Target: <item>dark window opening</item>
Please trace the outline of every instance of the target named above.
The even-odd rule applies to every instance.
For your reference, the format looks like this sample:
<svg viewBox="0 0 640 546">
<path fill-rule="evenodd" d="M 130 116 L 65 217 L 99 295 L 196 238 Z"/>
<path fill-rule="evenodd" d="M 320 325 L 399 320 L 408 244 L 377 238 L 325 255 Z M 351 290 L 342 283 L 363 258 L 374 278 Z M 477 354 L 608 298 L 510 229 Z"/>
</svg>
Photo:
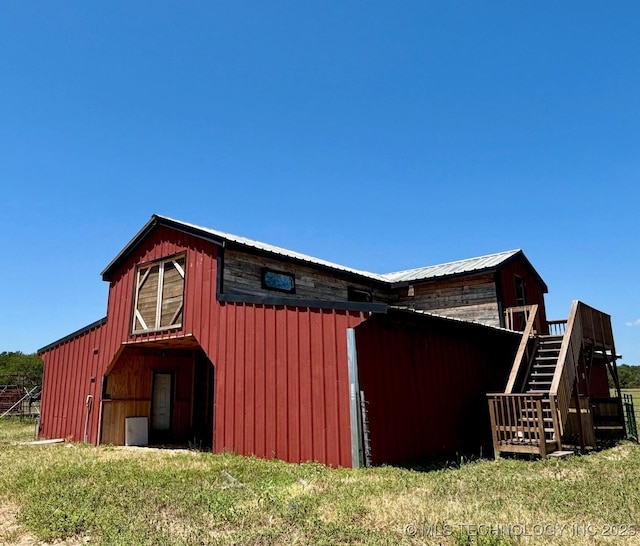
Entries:
<svg viewBox="0 0 640 546">
<path fill-rule="evenodd" d="M 366 290 L 352 287 L 348 287 L 348 301 L 369 303 L 372 302 L 372 296 L 371 292 Z"/>
<path fill-rule="evenodd" d="M 528 301 L 526 287 L 526 283 L 524 278 L 517 276 L 516 275 L 515 281 L 516 306 L 522 306 L 527 305 Z"/>
<path fill-rule="evenodd" d="M 289 293 L 295 293 L 295 277 L 293 274 L 284 272 L 267 269 L 262 269 L 262 287 L 265 289 Z"/>
</svg>

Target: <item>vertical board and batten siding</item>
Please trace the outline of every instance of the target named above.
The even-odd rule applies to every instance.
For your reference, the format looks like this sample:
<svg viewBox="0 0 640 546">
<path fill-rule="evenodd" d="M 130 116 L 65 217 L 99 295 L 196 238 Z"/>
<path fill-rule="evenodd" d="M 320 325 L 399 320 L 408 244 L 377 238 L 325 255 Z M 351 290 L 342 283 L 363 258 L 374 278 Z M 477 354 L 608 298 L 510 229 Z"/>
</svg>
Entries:
<svg viewBox="0 0 640 546">
<path fill-rule="evenodd" d="M 98 440 L 98 418 L 102 377 L 125 343 L 135 341 L 154 342 L 182 335 L 193 335 L 213 364 L 215 371 L 214 417 L 214 450 L 278 458 L 294 462 L 314 460 L 334 466 L 351 466 L 349 398 L 346 331 L 366 319 L 366 313 L 344 311 L 248 304 L 220 304 L 216 300 L 217 245 L 160 225 L 126 258 L 110 280 L 107 323 L 96 330 L 42 353 L 46 366 L 42 435 L 46 437 L 63 436 L 83 440 L 84 377 L 88 374 L 96 376 L 90 442 Z M 136 265 L 186 252 L 183 323 L 180 328 L 162 332 L 130 335 Z M 56 410 L 48 409 L 55 400 Z M 98 355 L 93 354 L 94 347 L 99 348 Z M 50 373 L 58 378 L 49 380 Z M 64 419 L 76 423 L 71 426 Z"/>
<path fill-rule="evenodd" d="M 526 284 L 527 298 L 527 304 L 538 304 L 538 315 L 543 329 L 546 333 L 547 321 L 544 297 L 545 290 L 535 275 L 533 275 L 530 268 L 520 259 L 514 259 L 501 267 L 497 273 L 500 290 L 500 300 L 504 309 L 517 306 L 515 281 L 515 277 L 518 276 L 524 279 Z"/>
<path fill-rule="evenodd" d="M 44 437 L 69 437 L 76 441 L 83 440 L 84 422 L 78 415 L 83 414 L 86 394 L 93 394 L 93 408 L 90 425 L 90 442 L 95 443 L 98 439 L 98 418 L 103 375 L 116 356 L 122 344 L 131 341 L 156 341 L 194 332 L 194 324 L 198 323 L 198 332 L 203 332 L 200 341 L 210 339 L 212 309 L 216 307 L 215 294 L 217 245 L 160 225 L 144 241 L 124 262 L 111 279 L 108 299 L 106 324 L 44 351 L 41 356 L 45 364 L 41 432 Z M 131 335 L 132 307 L 136 269 L 137 265 L 181 253 L 187 250 L 187 256 L 183 322 L 180 328 L 155 333 Z M 96 376 L 96 381 L 88 392 L 86 376 Z M 95 348 L 99 349 L 97 355 L 93 354 Z"/>
<path fill-rule="evenodd" d="M 214 445 L 217 451 L 228 451 L 296 462 L 314 460 L 333 466 L 351 466 L 348 375 L 346 331 L 360 323 L 366 316 L 357 312 L 246 304 L 222 304 L 218 319 L 217 340 L 208 353 L 216 365 L 216 385 Z"/>
<path fill-rule="evenodd" d="M 518 336 L 509 332 L 489 329 L 478 325 L 460 323 L 426 316 L 421 321 L 390 316 L 375 316 L 355 328 L 360 391 L 364 391 L 368 416 L 372 464 L 402 463 L 429 458 L 455 456 L 458 452 L 491 453 L 490 424 L 486 401 L 486 392 L 498 392 L 504 389 L 519 340 Z"/>
<path fill-rule="evenodd" d="M 43 436 L 50 438 L 71 438 L 77 441 L 83 440 L 86 415 L 86 398 L 90 394 L 93 398 L 88 430 L 88 442 L 95 443 L 97 438 L 102 376 L 107 356 L 100 348 L 104 346 L 107 331 L 106 324 L 101 324 L 61 344 L 41 355 L 44 361 L 43 386 L 40 429 Z M 91 377 L 95 377 L 95 381 L 91 382 Z M 98 347 L 98 354 L 93 353 Z"/>
</svg>

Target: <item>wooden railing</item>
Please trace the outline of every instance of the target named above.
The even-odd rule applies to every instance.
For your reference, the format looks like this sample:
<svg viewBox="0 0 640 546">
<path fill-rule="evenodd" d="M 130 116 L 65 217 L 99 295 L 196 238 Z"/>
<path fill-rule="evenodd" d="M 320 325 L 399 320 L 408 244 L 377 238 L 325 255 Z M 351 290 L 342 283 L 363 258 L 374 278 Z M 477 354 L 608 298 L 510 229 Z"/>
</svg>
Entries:
<svg viewBox="0 0 640 546">
<path fill-rule="evenodd" d="M 583 336 L 585 342 L 593 343 L 595 348 L 600 349 L 610 350 L 614 348 L 614 342 L 610 315 L 593 308 L 581 302 L 578 302 Z"/>
<path fill-rule="evenodd" d="M 567 320 L 553 320 L 551 321 L 547 321 L 548 328 L 549 332 L 549 335 L 556 336 L 563 336 L 566 328 Z"/>
<path fill-rule="evenodd" d="M 582 349 L 587 346 L 605 356 L 608 360 L 615 361 L 615 351 L 610 316 L 578 301 L 573 301 L 568 320 L 551 321 L 547 323 L 551 335 L 562 335 L 562 341 L 549 393 L 520 393 L 524 384 L 537 348 L 537 338 L 536 333 L 540 333 L 537 306 L 528 306 L 527 320 L 504 394 L 488 394 L 492 431 L 496 456 L 502 451 L 536 453 L 545 457 L 549 449 L 561 449 L 563 432 L 566 426 L 573 398 L 578 415 L 583 415 L 576 380 Z M 504 314 L 513 320 L 515 313 L 525 312 L 523 308 L 512 308 Z M 583 442 L 582 422 L 580 417 L 580 435 Z"/>
<path fill-rule="evenodd" d="M 521 339 L 519 347 L 513 362 L 510 374 L 505 391 L 506 395 L 512 393 L 516 390 L 518 385 L 525 379 L 530 365 L 536 349 L 535 326 L 538 322 L 538 305 L 530 305 L 529 308 L 527 321 Z M 512 309 L 520 309 L 518 308 L 509 308 Z"/>
<path fill-rule="evenodd" d="M 607 350 L 614 349 L 610 316 L 576 300 L 572 304 L 571 310 L 567 322 L 558 360 L 550 390 L 551 407 L 557 415 L 561 436 L 568 416 L 574 388 L 581 351 L 584 343 L 592 344 L 596 348 Z"/>
<path fill-rule="evenodd" d="M 531 305 L 526 305 L 506 308 L 504 312 L 505 322 L 505 328 L 512 330 L 516 330 L 520 331 L 522 329 L 516 327 L 516 322 L 519 322 L 521 328 L 523 321 L 526 325 L 530 316 L 537 313 L 538 305 L 536 304 Z M 539 318 L 536 318 L 535 327 L 536 332 L 540 333 L 540 323 Z M 520 318 L 516 321 L 517 316 L 523 318 Z"/>
<path fill-rule="evenodd" d="M 551 416 L 551 408 L 548 400 L 541 394 L 488 394 L 494 450 L 497 458 L 503 449 L 510 452 L 533 453 L 546 457 L 548 447 L 554 440 L 553 434 L 545 432 L 545 416 Z"/>
</svg>

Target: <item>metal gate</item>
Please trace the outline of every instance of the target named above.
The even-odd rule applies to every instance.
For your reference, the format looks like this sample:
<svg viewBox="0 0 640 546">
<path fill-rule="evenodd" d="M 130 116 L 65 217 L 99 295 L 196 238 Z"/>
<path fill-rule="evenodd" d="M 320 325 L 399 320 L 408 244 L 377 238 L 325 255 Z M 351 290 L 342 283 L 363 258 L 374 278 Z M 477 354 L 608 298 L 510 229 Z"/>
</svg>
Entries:
<svg viewBox="0 0 640 546">
<path fill-rule="evenodd" d="M 631 394 L 623 394 L 623 404 L 626 428 L 628 438 L 633 440 L 638 441 L 638 433 L 633 401 L 633 398 Z"/>
</svg>

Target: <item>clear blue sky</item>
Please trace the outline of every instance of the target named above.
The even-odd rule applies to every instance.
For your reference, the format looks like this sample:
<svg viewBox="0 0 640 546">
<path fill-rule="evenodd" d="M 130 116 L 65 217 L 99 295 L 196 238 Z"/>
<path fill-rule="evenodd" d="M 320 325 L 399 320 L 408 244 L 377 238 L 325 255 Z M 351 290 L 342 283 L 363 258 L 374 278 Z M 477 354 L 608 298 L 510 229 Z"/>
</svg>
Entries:
<svg viewBox="0 0 640 546">
<path fill-rule="evenodd" d="M 386 272 L 521 247 L 551 288 L 547 300 L 550 318 L 565 318 L 574 298 L 611 313 L 622 362 L 640 364 L 640 202 L 640 6 L 639 2 L 384 1 L 73 2 L 8 0 L 0 4 L 0 180 L 2 191 L 0 233 L 5 264 L 0 268 L 0 350 L 31 352 L 105 315 L 107 287 L 98 274 L 154 212 L 265 241 L 361 269 Z"/>
</svg>

